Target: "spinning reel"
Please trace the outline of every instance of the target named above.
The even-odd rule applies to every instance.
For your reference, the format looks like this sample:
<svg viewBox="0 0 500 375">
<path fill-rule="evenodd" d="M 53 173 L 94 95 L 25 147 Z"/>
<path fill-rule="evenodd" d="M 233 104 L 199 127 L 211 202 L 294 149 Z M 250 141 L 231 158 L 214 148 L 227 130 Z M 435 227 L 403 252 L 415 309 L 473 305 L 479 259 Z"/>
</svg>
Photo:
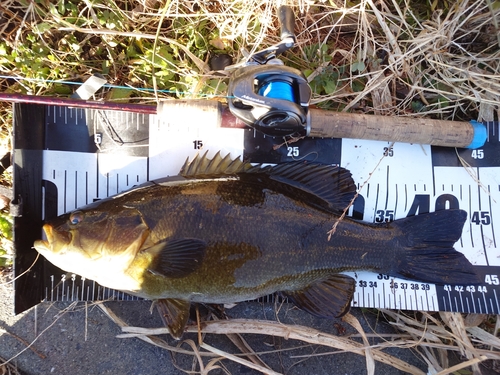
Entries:
<svg viewBox="0 0 500 375">
<path fill-rule="evenodd" d="M 247 61 L 227 67 L 226 70 L 235 69 L 230 79 L 228 90 L 229 97 L 228 104 L 231 112 L 248 125 L 270 136 L 307 136 L 310 130 L 309 112 L 308 108 L 311 95 L 311 90 L 305 77 L 299 70 L 285 66 L 282 61 L 277 58 L 278 55 L 293 47 L 295 43 L 294 29 L 294 14 L 290 7 L 282 6 L 279 10 L 279 18 L 281 25 L 281 42 L 247 57 Z"/>
</svg>

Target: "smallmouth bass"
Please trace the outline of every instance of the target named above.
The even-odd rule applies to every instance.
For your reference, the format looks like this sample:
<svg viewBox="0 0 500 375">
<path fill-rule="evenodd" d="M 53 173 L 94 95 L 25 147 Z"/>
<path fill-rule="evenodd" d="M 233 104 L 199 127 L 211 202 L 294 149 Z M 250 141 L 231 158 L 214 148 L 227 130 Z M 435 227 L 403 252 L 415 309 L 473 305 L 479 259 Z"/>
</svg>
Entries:
<svg viewBox="0 0 500 375">
<path fill-rule="evenodd" d="M 173 336 L 179 338 L 187 322 L 191 303 L 231 303 L 253 299 L 279 291 L 299 307 L 318 317 L 339 317 L 348 312 L 355 288 L 355 280 L 341 272 L 364 270 L 431 283 L 444 284 L 476 284 L 480 282 L 471 263 L 452 246 L 460 238 L 467 213 L 462 210 L 445 210 L 406 218 L 383 224 L 370 224 L 346 218 L 341 219 L 329 241 L 327 234 L 356 194 L 356 188 L 349 171 L 343 168 L 315 163 L 293 162 L 263 167 L 217 155 L 212 160 L 198 156 L 190 163 L 186 162 L 178 176 L 152 181 L 123 193 L 93 203 L 48 221 L 43 227 L 46 239 L 35 241 L 34 248 L 58 267 L 96 281 L 102 285 L 148 299 L 161 301 L 167 313 L 167 324 Z"/>
</svg>

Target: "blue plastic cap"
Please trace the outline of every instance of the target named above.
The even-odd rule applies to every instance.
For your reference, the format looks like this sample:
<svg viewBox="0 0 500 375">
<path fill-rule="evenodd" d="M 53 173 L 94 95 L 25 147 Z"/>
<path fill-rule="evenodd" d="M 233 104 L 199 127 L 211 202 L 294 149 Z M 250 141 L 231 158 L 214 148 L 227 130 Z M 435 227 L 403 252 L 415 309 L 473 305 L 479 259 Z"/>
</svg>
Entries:
<svg viewBox="0 0 500 375">
<path fill-rule="evenodd" d="M 488 135 L 486 126 L 484 124 L 474 120 L 471 120 L 470 123 L 472 125 L 474 134 L 473 133 L 473 138 L 471 142 L 466 148 L 473 149 L 475 149 L 483 146 L 485 143 L 487 139 Z"/>
</svg>

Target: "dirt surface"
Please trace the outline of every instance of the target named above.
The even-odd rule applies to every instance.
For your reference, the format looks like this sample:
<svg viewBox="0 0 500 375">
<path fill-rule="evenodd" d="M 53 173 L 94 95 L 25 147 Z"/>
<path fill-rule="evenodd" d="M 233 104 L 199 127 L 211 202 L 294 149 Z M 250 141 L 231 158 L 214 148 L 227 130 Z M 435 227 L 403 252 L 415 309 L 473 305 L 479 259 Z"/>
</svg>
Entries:
<svg viewBox="0 0 500 375">
<path fill-rule="evenodd" d="M 184 374 L 183 370 L 192 370 L 194 356 L 179 354 L 173 355 L 168 351 L 135 338 L 122 339 L 116 337 L 122 330 L 94 304 L 81 302 L 74 305 L 70 303 L 43 303 L 17 316 L 12 315 L 12 287 L 3 283 L 0 287 L 0 357 L 7 359 L 13 358 L 10 363 L 16 365 L 19 372 L 24 375 L 47 374 L 135 374 Z M 350 353 L 319 355 L 334 350 L 323 347 L 312 346 L 299 341 L 263 335 L 243 335 L 255 352 L 269 352 L 261 355 L 261 359 L 277 372 L 288 374 L 367 374 L 365 357 Z M 225 311 L 231 318 L 247 318 L 273 320 L 279 319 L 282 323 L 303 325 L 334 334 L 346 335 L 355 333 L 353 328 L 340 320 L 328 320 L 315 318 L 288 305 L 282 306 L 276 315 L 274 303 L 247 302 Z M 151 303 L 147 301 L 131 301 L 127 302 L 106 302 L 105 305 L 129 325 L 145 327 L 161 327 L 162 323 L 155 310 L 150 314 Z M 367 333 L 395 333 L 391 326 L 377 317 L 375 312 L 354 309 L 350 312 L 358 318 Z M 387 352 L 427 372 L 425 364 L 414 350 L 393 348 Z M 203 339 L 207 344 L 230 353 L 240 353 L 225 335 L 208 335 Z M 232 374 L 253 374 L 258 372 L 240 364 L 224 359 L 221 364 Z M 404 373 L 394 368 L 377 362 L 374 373 L 391 375 Z M 181 345 L 185 349 L 191 350 L 190 346 L 162 334 L 161 338 L 173 346 Z M 196 334 L 185 334 L 183 340 L 197 341 Z M 224 373 L 222 369 L 214 369 L 213 374 Z M 211 359 L 205 357 L 205 367 Z M 27 349 L 28 342 L 33 344 Z"/>
</svg>

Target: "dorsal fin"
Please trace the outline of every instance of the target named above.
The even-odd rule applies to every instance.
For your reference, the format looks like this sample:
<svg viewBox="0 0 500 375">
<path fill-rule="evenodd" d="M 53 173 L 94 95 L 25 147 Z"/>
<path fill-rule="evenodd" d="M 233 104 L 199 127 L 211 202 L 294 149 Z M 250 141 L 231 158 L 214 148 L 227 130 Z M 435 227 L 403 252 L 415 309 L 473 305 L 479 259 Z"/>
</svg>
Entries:
<svg viewBox="0 0 500 375">
<path fill-rule="evenodd" d="M 230 154 L 227 154 L 224 158 L 220 156 L 220 151 L 211 159 L 207 158 L 208 151 L 203 154 L 204 155 L 197 154 L 193 160 L 189 162 L 189 157 L 185 162 L 180 171 L 179 175 L 187 178 L 192 177 L 215 176 L 235 174 L 247 171 L 252 168 L 252 165 L 248 162 L 241 161 L 240 158 L 231 159 Z"/>
<path fill-rule="evenodd" d="M 343 211 L 350 203 L 356 192 L 356 187 L 352 178 L 350 171 L 342 167 L 308 162 L 290 162 L 262 168 L 262 171 L 266 171 L 270 178 L 272 180 L 282 184 L 277 190 L 285 194 L 290 195 L 294 193 L 287 193 L 287 189 L 297 189 L 307 194 L 306 196 L 299 198 L 309 205 L 318 208 L 330 211 Z"/>
<path fill-rule="evenodd" d="M 310 206 L 331 212 L 336 212 L 344 210 L 352 200 L 356 192 L 356 187 L 349 171 L 341 167 L 305 161 L 295 161 L 264 167 L 260 164 L 253 166 L 247 161 L 242 161 L 238 158 L 232 160 L 229 154 L 222 158 L 219 151 L 212 159 L 208 159 L 205 154 L 196 156 L 190 163 L 187 159 L 180 172 L 180 175 L 187 178 L 199 178 L 229 175 L 236 175 L 256 187 L 269 189 L 298 200 Z"/>
</svg>

